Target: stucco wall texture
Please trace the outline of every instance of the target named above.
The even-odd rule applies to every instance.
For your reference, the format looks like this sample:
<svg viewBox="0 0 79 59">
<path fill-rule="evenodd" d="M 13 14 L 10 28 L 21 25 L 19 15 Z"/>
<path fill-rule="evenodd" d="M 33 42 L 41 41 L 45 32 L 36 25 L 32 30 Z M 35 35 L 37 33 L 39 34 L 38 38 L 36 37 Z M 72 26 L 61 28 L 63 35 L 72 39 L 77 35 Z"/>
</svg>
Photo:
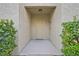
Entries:
<svg viewBox="0 0 79 59">
<path fill-rule="evenodd" d="M 41 3 L 43 4 L 33 4 L 35 3 L 31 4 L 27 3 L 23 4 L 11 4 L 13 3 L 9 4 L 5 3 L 4 4 L 0 4 L 0 18 L 8 19 L 12 19 L 14 21 L 15 25 L 14 25 L 16 28 L 18 32 L 17 33 L 17 37 L 16 41 L 17 47 L 15 50 L 14 55 L 19 55 L 20 51 L 21 52 L 25 45 L 27 45 L 27 44 L 31 39 L 30 35 L 31 37 L 31 29 L 30 31 L 31 24 L 31 20 L 30 22 L 31 18 L 31 14 L 29 13 L 28 12 L 26 8 L 25 10 L 25 5 L 26 7 L 29 6 L 56 6 L 56 10 L 55 8 L 54 13 L 52 13 L 51 17 L 50 21 L 51 19 L 51 23 L 50 28 L 51 26 L 50 40 L 51 40 L 53 45 L 60 51 L 61 51 L 62 45 L 62 40 L 60 36 L 60 34 L 62 30 L 62 25 L 61 27 L 62 22 L 69 21 L 71 21 L 73 17 L 73 16 L 77 16 L 79 20 L 79 4 L 53 4 L 55 3 L 48 4 L 50 3 L 45 4 Z"/>
<path fill-rule="evenodd" d="M 19 8 L 19 37 L 18 42 L 19 52 L 22 51 L 22 50 L 26 44 L 27 43 L 29 42 L 30 38 L 30 22 L 31 16 L 27 11 L 23 5 L 20 5 Z"/>
</svg>

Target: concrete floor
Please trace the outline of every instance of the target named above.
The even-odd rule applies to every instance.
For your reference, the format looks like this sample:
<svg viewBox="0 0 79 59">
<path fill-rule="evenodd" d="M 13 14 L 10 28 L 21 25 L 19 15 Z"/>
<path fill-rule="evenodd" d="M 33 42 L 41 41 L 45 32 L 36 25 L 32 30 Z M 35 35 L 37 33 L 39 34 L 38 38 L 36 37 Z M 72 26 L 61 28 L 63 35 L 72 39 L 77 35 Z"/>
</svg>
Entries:
<svg viewBox="0 0 79 59">
<path fill-rule="evenodd" d="M 49 56 L 56 55 L 60 55 L 59 51 L 57 51 L 57 50 L 52 44 L 50 41 L 51 40 L 32 40 L 28 43 L 27 47 L 26 45 L 25 47 L 21 53 L 20 55 L 24 55 L 28 56 L 32 55 L 30 56 Z"/>
</svg>

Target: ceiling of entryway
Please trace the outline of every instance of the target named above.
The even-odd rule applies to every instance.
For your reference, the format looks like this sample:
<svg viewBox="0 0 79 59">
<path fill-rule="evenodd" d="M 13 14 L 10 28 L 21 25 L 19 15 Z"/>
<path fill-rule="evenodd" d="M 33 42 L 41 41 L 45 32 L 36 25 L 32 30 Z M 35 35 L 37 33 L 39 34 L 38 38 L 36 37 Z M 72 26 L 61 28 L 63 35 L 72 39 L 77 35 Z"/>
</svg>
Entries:
<svg viewBox="0 0 79 59">
<path fill-rule="evenodd" d="M 56 7 L 54 6 L 29 6 L 24 8 L 28 9 L 26 10 L 28 11 L 32 14 L 51 14 L 54 10 Z"/>
</svg>

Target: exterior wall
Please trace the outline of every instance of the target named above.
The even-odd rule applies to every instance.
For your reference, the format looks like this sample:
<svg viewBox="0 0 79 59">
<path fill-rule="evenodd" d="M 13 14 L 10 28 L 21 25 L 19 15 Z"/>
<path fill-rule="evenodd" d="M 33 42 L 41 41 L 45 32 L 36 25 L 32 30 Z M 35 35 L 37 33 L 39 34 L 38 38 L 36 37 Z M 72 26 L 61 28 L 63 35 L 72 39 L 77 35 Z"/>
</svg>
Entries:
<svg viewBox="0 0 79 59">
<path fill-rule="evenodd" d="M 75 3 L 74 4 L 72 3 L 70 4 L 62 4 L 62 20 L 65 21 L 71 21 L 73 18 L 73 16 L 77 16 L 78 20 L 79 18 L 79 4 Z"/>
<path fill-rule="evenodd" d="M 16 4 L 8 4 L 4 3 L 6 4 L 0 4 L 0 18 L 3 19 L 12 19 L 15 24 L 14 25 L 14 26 L 18 32 L 19 28 L 19 14 L 18 10 L 19 10 L 18 6 L 20 5 Z M 18 47 L 13 51 L 14 56 L 15 55 L 17 55 L 18 51 Z M 16 44 L 18 45 L 18 33 L 17 31 L 16 38 Z"/>
<path fill-rule="evenodd" d="M 32 15 L 32 21 L 31 25 L 32 29 L 31 28 L 32 35 L 32 39 L 49 39 L 49 27 L 50 15 L 45 15 L 37 14 L 39 15 L 35 14 L 37 15 Z"/>
<path fill-rule="evenodd" d="M 30 39 L 30 17 L 31 19 L 30 15 L 31 16 L 27 11 L 24 6 L 25 5 L 19 4 L 19 21 L 20 19 L 19 26 L 19 41 L 18 39 L 19 52 L 21 52 L 21 51 L 29 41 Z"/>
<path fill-rule="evenodd" d="M 0 4 L 0 18 L 5 19 L 12 19 L 13 20 L 15 24 L 14 25 L 18 31 L 19 26 L 18 28 L 19 22 L 19 14 L 18 9 L 19 11 L 18 4 L 10 4 L 4 3 L 6 4 Z"/>
<path fill-rule="evenodd" d="M 52 43 L 60 52 L 61 47 L 62 47 L 60 35 L 61 31 L 61 20 L 62 22 L 61 17 L 62 17 L 61 14 L 61 5 L 60 3 L 57 7 L 56 5 L 56 9 L 55 9 L 53 14 L 51 16 L 51 35 L 50 35 Z"/>
</svg>

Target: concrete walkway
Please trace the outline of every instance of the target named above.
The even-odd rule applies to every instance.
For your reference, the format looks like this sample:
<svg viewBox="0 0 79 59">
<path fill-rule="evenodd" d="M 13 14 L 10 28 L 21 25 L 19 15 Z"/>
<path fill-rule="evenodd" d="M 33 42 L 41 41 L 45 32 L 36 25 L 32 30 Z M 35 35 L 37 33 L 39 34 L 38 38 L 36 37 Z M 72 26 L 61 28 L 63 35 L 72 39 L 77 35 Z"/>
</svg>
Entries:
<svg viewBox="0 0 79 59">
<path fill-rule="evenodd" d="M 51 40 L 31 40 L 28 44 L 23 50 L 20 55 L 24 55 L 31 56 L 29 55 L 34 56 L 48 56 L 57 55 L 61 55 L 59 53 L 54 46 L 53 47 L 50 41 Z"/>
</svg>

